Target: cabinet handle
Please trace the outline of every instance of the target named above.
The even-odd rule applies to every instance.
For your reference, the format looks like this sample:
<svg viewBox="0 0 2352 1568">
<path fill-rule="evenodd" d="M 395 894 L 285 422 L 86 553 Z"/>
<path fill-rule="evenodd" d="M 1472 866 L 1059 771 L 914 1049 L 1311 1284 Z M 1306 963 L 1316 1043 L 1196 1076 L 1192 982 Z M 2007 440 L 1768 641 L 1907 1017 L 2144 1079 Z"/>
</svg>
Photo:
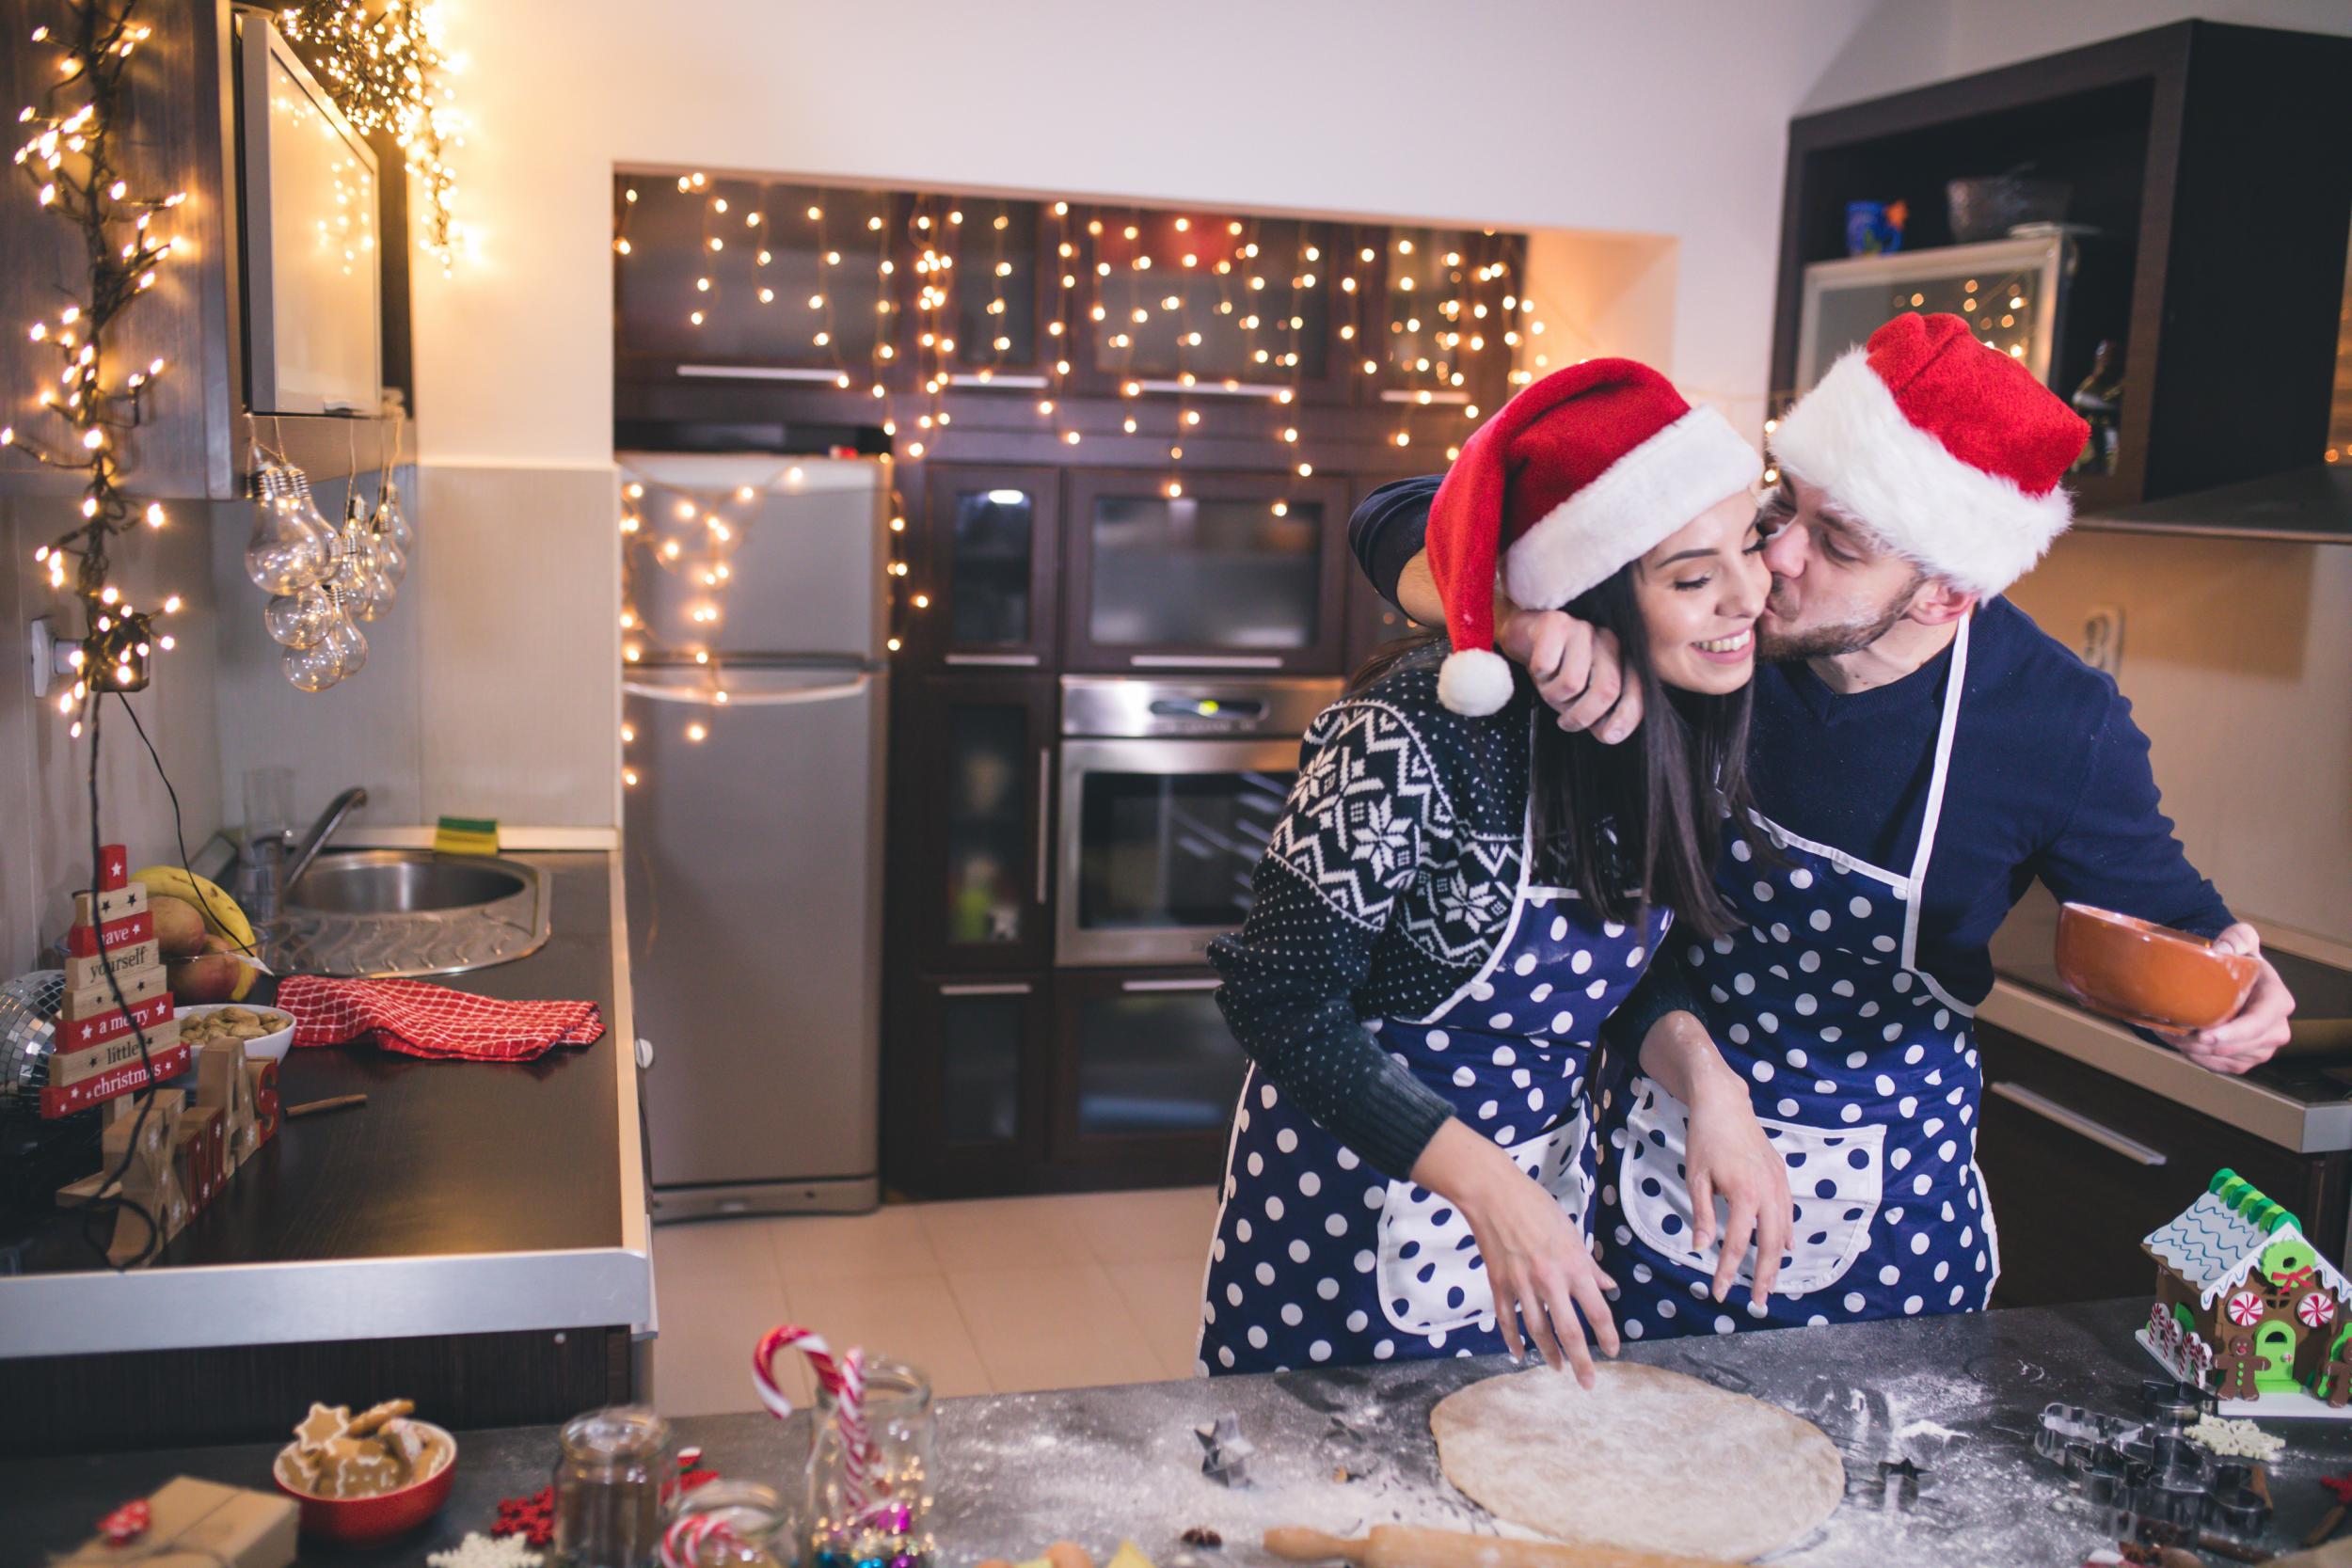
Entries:
<svg viewBox="0 0 2352 1568">
<path fill-rule="evenodd" d="M 1041 656 L 1031 653 L 982 654 L 951 653 L 945 656 L 944 661 L 947 666 L 1035 668 L 1041 663 Z"/>
<path fill-rule="evenodd" d="M 1049 747 L 1041 749 L 1039 756 L 1038 812 L 1036 877 L 1036 903 L 1042 908 L 1050 899 L 1049 874 L 1049 844 L 1051 833 L 1051 795 L 1053 751 Z"/>
<path fill-rule="evenodd" d="M 1025 981 L 996 983 L 946 984 L 937 987 L 936 995 L 946 998 L 1028 995 L 1032 993 L 1033 986 Z"/>
<path fill-rule="evenodd" d="M 2064 1106 L 2038 1093 L 2012 1083 L 1997 1082 L 1989 1085 L 1992 1093 L 2145 1167 L 2160 1167 L 2169 1163 L 2167 1155 Z"/>
<path fill-rule="evenodd" d="M 1121 990 L 1130 993 L 1152 992 L 1186 992 L 1215 990 L 1224 982 L 1218 977 L 1176 979 L 1130 979 L 1121 982 Z"/>
</svg>

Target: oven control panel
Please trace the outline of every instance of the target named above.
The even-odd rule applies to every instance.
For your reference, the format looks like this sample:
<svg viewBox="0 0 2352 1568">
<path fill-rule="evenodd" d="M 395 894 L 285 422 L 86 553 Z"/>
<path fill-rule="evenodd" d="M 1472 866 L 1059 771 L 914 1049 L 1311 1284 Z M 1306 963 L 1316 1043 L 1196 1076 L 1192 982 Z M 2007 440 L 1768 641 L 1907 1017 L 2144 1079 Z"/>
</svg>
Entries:
<svg viewBox="0 0 2352 1568">
<path fill-rule="evenodd" d="M 1061 681 L 1060 734 L 1074 736 L 1297 736 L 1321 711 L 1340 697 L 1343 684 L 1335 679 L 1279 678 L 1235 679 L 1231 677 L 1194 679 L 1120 676 L 1064 676 Z"/>
</svg>

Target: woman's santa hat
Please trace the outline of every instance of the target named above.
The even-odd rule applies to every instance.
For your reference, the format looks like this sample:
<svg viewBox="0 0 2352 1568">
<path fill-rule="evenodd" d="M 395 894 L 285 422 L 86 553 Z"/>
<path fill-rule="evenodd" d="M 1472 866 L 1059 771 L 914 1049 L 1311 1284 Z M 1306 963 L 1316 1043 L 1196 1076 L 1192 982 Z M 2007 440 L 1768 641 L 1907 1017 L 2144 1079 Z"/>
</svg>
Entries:
<svg viewBox="0 0 2352 1568">
<path fill-rule="evenodd" d="M 1513 693 L 1511 666 L 1493 650 L 1492 599 L 1499 554 L 1510 599 L 1529 609 L 1560 609 L 1654 547 L 1708 507 L 1754 486 L 1761 467 L 1756 451 L 1712 408 L 1692 408 L 1660 372 L 1630 359 L 1598 357 L 1553 373 L 1527 387 L 1467 440 L 1433 500 L 1424 546 L 1454 650 L 1441 666 L 1438 693 L 1448 709 L 1475 717 L 1499 711 Z"/>
<path fill-rule="evenodd" d="M 1999 594 L 2030 568 L 2072 521 L 2071 499 L 2059 483 L 2089 439 L 2089 425 L 2018 360 L 1977 340 L 1964 319 L 1949 314 L 1904 314 L 1881 326 L 1863 347 L 1847 352 L 1784 418 L 1771 442 L 1781 469 L 1822 488 L 1833 504 L 1897 552 L 1961 589 L 1987 597 Z"/>
</svg>

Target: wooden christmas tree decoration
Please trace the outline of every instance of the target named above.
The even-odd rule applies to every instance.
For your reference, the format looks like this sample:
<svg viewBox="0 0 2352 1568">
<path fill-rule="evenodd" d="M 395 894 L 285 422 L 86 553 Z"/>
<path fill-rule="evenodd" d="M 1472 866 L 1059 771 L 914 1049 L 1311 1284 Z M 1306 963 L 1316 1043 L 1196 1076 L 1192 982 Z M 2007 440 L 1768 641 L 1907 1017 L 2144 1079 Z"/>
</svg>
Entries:
<svg viewBox="0 0 2352 1568">
<path fill-rule="evenodd" d="M 55 1027 L 56 1044 L 40 1101 L 41 1116 L 59 1117 L 119 1097 L 185 1069 L 190 1053 L 179 1043 L 175 1009 L 169 996 L 144 884 L 125 879 L 128 855 L 120 845 L 102 847 L 103 884 L 97 890 L 74 895 L 74 923 L 67 934 L 67 991 Z"/>
<path fill-rule="evenodd" d="M 2156 1295 L 2139 1342 L 2177 1378 L 2218 1392 L 2224 1415 L 2352 1418 L 2346 1401 L 2352 1373 L 2352 1282 L 2317 1253 L 2294 1215 L 2225 1167 L 2186 1212 L 2144 1239 L 2143 1247 L 2158 1264 Z"/>
</svg>

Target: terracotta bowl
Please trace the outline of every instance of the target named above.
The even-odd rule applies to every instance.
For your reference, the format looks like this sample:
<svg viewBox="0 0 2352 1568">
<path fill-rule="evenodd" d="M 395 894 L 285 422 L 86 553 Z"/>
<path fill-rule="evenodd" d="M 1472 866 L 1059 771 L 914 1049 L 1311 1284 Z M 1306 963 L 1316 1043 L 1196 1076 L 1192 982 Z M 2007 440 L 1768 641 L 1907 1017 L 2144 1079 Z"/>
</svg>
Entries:
<svg viewBox="0 0 2352 1568">
<path fill-rule="evenodd" d="M 427 1422 L 414 1423 L 438 1435 L 447 1445 L 445 1460 L 434 1473 L 405 1487 L 370 1497 L 329 1498 L 308 1493 L 290 1481 L 286 1463 L 294 1445 L 281 1450 L 273 1467 L 273 1478 L 279 1489 L 298 1501 L 300 1532 L 314 1539 L 348 1545 L 364 1545 L 388 1542 L 417 1528 L 443 1506 L 452 1489 L 457 1456 L 455 1442 L 445 1430 Z"/>
<path fill-rule="evenodd" d="M 2257 979 L 2261 963 L 2256 958 L 2217 950 L 2204 939 L 2127 915 L 2071 902 L 2061 908 L 2055 959 L 2061 979 L 2075 998 L 2088 1007 L 2136 1025 L 2175 1031 L 2207 1028 L 2235 1015 Z"/>
</svg>

